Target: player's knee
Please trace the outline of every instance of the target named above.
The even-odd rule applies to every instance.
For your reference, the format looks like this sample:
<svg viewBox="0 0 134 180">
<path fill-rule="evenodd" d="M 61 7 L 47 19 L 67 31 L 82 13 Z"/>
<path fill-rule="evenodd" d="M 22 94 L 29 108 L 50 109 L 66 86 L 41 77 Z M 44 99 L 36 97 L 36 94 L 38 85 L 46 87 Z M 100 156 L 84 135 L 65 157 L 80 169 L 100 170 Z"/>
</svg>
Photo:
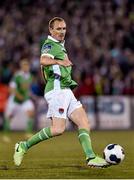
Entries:
<svg viewBox="0 0 134 180">
<path fill-rule="evenodd" d="M 59 136 L 57 135 L 62 135 L 65 130 L 65 127 L 55 127 L 51 128 L 53 129 L 53 134 Z"/>
<path fill-rule="evenodd" d="M 65 128 L 57 128 L 56 131 L 57 135 L 62 135 L 65 130 Z"/>
</svg>

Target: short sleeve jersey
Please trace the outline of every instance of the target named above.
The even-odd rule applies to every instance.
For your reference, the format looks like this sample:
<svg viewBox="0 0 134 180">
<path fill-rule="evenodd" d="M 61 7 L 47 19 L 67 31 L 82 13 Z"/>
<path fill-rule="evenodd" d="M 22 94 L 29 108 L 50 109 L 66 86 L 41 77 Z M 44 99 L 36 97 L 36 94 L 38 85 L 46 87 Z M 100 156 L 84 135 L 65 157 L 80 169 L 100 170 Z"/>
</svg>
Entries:
<svg viewBox="0 0 134 180">
<path fill-rule="evenodd" d="M 77 83 L 73 80 L 72 79 L 71 75 L 72 71 L 72 67 L 70 66 L 66 67 L 62 66 L 55 64 L 57 65 L 42 66 L 42 72 L 46 81 L 47 81 L 45 88 L 45 93 L 50 91 L 54 89 L 61 89 L 68 88 L 72 89 L 76 87 L 77 85 Z M 49 35 L 47 39 L 44 43 L 41 50 L 41 56 L 48 56 L 54 59 L 59 60 L 64 60 L 65 56 L 67 56 L 67 52 L 64 46 L 64 44 L 59 42 L 50 36 Z"/>
<path fill-rule="evenodd" d="M 23 101 L 19 100 L 15 95 L 14 100 L 16 103 L 21 103 L 29 99 L 30 98 L 29 96 L 29 92 L 31 87 L 32 81 L 32 75 L 29 73 L 25 74 L 24 72 L 20 71 L 16 73 L 13 78 L 11 83 L 10 84 L 11 88 L 13 84 L 14 88 L 16 88 L 16 89 L 24 98 L 24 100 Z"/>
</svg>

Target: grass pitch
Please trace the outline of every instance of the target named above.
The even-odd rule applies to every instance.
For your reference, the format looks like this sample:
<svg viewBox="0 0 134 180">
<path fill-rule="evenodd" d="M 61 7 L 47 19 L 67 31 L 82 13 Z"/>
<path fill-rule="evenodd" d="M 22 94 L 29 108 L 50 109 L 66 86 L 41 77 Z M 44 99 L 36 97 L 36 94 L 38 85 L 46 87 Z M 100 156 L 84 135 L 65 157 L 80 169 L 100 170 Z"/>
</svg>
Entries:
<svg viewBox="0 0 134 180">
<path fill-rule="evenodd" d="M 45 141 L 31 148 L 25 156 L 22 165 L 19 167 L 15 167 L 13 163 L 14 144 L 18 141 L 24 140 L 24 133 L 20 133 L 16 132 L 10 133 L 10 136 L 12 140 L 10 143 L 3 143 L 2 138 L 3 135 L 1 131 L 0 136 L 0 179 L 9 178 L 16 179 L 14 178 L 21 179 L 21 178 L 26 179 L 30 178 L 33 179 L 93 179 L 117 179 L 134 178 L 134 131 L 92 131 L 92 140 L 93 146 L 97 154 L 102 155 L 103 150 L 106 145 L 110 143 L 117 143 L 124 147 L 126 156 L 124 161 L 119 165 L 115 165 L 105 169 L 88 168 L 85 163 L 85 158 L 80 145 L 78 141 L 77 134 L 76 132 L 66 132 L 61 136 L 53 138 L 47 141 Z"/>
</svg>

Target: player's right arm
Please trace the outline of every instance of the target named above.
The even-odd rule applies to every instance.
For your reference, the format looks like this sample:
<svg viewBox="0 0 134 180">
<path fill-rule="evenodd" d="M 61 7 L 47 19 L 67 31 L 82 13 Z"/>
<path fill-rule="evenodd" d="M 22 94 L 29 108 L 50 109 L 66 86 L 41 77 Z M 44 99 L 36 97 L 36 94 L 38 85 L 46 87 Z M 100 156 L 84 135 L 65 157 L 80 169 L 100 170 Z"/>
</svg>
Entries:
<svg viewBox="0 0 134 180">
<path fill-rule="evenodd" d="M 67 67 L 68 66 L 72 66 L 72 62 L 67 58 L 66 58 L 63 60 L 53 59 L 50 57 L 46 55 L 45 56 L 41 56 L 40 60 L 40 64 L 44 66 L 53 65 L 57 65 L 55 64 Z"/>
<path fill-rule="evenodd" d="M 11 91 L 13 95 L 14 94 L 16 98 L 20 100 L 21 101 L 23 101 L 25 99 L 23 95 L 18 92 L 15 88 L 10 88 L 10 93 Z"/>
<path fill-rule="evenodd" d="M 11 81 L 9 87 L 10 85 L 10 93 L 15 96 L 15 97 L 21 101 L 22 101 L 26 98 L 18 91 L 17 92 L 16 84 L 13 80 L 12 83 Z"/>
<path fill-rule="evenodd" d="M 59 49 L 56 48 L 55 45 L 51 44 L 44 44 L 41 50 L 41 54 L 40 61 L 41 66 L 57 65 L 66 66 L 64 67 L 69 66 L 73 65 L 72 64 L 72 62 L 68 59 L 67 55 L 64 59 L 64 57 L 60 58 L 63 60 L 57 59 L 55 58 L 59 50 Z"/>
</svg>

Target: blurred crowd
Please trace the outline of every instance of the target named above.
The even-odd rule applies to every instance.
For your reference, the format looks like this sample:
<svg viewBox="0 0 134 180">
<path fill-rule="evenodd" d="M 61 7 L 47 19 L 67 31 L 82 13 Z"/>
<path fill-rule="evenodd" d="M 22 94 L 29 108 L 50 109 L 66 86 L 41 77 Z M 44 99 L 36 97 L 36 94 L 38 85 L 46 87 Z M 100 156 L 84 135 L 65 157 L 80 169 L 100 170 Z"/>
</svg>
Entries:
<svg viewBox="0 0 134 180">
<path fill-rule="evenodd" d="M 34 76 L 32 90 L 35 95 L 42 96 L 44 88 L 44 83 L 41 77 L 39 59 L 41 46 L 48 33 L 48 21 L 55 16 L 63 17 L 67 23 L 66 47 L 70 58 L 74 65 L 73 68 L 73 77 L 79 84 L 78 88 L 75 90 L 75 94 L 78 98 L 82 95 L 134 95 L 134 5 L 133 0 L 109 0 L 105 1 L 97 0 L 92 1 L 82 0 L 84 1 L 78 0 L 24 0 L 7 0 L 3 1 L 0 1 L 0 80 L 2 84 L 8 85 L 13 75 L 18 69 L 18 63 L 23 58 L 28 58 L 31 64 L 31 71 Z"/>
</svg>

